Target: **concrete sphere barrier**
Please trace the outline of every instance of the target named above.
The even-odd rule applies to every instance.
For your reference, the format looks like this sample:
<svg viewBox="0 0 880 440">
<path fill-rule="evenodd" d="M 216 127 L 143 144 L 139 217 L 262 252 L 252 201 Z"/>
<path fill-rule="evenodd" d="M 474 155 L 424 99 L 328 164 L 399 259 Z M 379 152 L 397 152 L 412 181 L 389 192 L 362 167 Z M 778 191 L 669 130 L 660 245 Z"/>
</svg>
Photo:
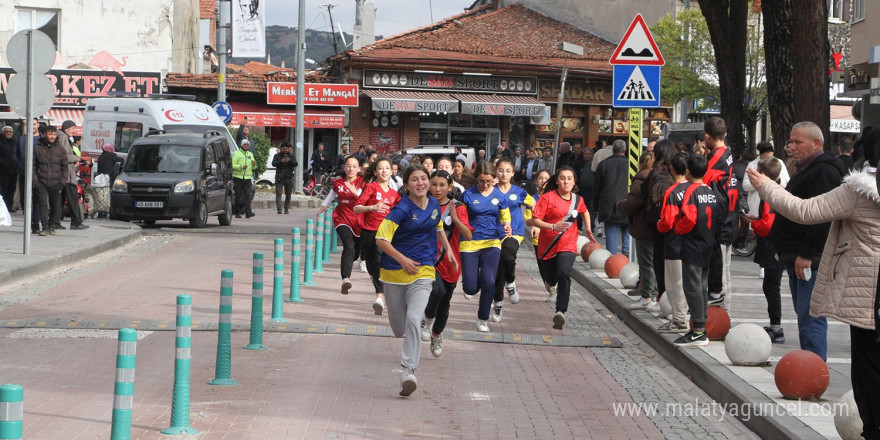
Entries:
<svg viewBox="0 0 880 440">
<path fill-rule="evenodd" d="M 728 357 L 733 364 L 739 366 L 755 366 L 764 365 L 767 361 L 771 353 L 772 345 L 771 340 L 767 337 L 767 333 L 761 326 L 751 323 L 745 323 L 737 326 L 730 330 L 724 342 L 725 351 Z"/>
<path fill-rule="evenodd" d="M 580 248 L 580 251 L 582 259 L 585 263 L 589 263 L 589 258 L 592 252 L 599 249 L 602 249 L 602 245 L 597 242 L 590 242 Z"/>
<path fill-rule="evenodd" d="M 672 308 L 670 303 L 668 294 L 663 294 L 660 298 L 658 302 L 660 309 L 661 317 L 665 318 L 669 317 L 672 313 Z"/>
<path fill-rule="evenodd" d="M 821 397 L 828 387 L 830 378 L 829 370 L 825 362 L 815 353 L 805 350 L 796 350 L 787 354 L 780 359 L 774 372 L 775 383 L 782 396 L 788 399 L 815 399 Z"/>
<path fill-rule="evenodd" d="M 590 253 L 589 260 L 589 264 L 592 270 L 604 270 L 604 265 L 607 259 L 611 257 L 611 253 L 605 249 L 598 249 Z"/>
<path fill-rule="evenodd" d="M 861 434 L 863 427 L 858 408 L 854 399 L 853 390 L 850 390 L 841 397 L 839 405 L 835 406 L 834 423 L 836 430 L 843 440 L 862 440 Z"/>
<path fill-rule="evenodd" d="M 622 254 L 616 254 L 611 256 L 605 261 L 604 265 L 604 270 L 606 274 L 609 278 L 618 278 L 622 269 L 625 265 L 629 263 L 628 257 Z"/>
<path fill-rule="evenodd" d="M 731 325 L 730 317 L 727 311 L 720 307 L 708 307 L 707 313 L 706 332 L 708 339 L 713 341 L 722 340 L 728 335 Z"/>
<path fill-rule="evenodd" d="M 635 262 L 628 262 L 620 271 L 619 276 L 621 283 L 624 288 L 632 289 L 637 287 L 639 280 L 639 265 Z"/>
</svg>

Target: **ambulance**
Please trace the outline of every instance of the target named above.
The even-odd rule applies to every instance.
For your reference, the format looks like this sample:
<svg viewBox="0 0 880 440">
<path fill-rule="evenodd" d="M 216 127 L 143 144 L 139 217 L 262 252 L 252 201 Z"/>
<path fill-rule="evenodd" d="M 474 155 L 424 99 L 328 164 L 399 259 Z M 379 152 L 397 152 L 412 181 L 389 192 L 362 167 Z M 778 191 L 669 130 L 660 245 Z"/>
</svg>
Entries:
<svg viewBox="0 0 880 440">
<path fill-rule="evenodd" d="M 84 113 L 81 150 L 83 154 L 95 158 L 101 154 L 104 145 L 111 144 L 115 147 L 115 152 L 124 157 L 134 141 L 150 133 L 159 131 L 169 134 L 191 133 L 202 134 L 211 131 L 216 131 L 226 138 L 232 152 L 237 151 L 237 145 L 224 123 L 217 114 L 209 105 L 194 101 L 194 97 L 185 95 L 151 95 L 147 97 L 122 97 L 90 98 Z"/>
</svg>

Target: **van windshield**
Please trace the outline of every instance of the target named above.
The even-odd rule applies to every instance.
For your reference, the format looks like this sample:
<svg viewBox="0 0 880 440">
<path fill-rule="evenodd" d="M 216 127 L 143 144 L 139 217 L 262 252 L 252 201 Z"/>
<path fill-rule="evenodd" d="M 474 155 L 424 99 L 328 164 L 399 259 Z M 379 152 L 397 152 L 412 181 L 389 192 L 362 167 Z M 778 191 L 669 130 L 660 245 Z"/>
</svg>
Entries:
<svg viewBox="0 0 880 440">
<path fill-rule="evenodd" d="M 197 146 L 186 146 L 166 144 L 143 144 L 132 147 L 125 162 L 124 172 L 167 173 L 188 173 L 199 172 L 201 168 L 200 154 L 202 149 Z"/>
</svg>

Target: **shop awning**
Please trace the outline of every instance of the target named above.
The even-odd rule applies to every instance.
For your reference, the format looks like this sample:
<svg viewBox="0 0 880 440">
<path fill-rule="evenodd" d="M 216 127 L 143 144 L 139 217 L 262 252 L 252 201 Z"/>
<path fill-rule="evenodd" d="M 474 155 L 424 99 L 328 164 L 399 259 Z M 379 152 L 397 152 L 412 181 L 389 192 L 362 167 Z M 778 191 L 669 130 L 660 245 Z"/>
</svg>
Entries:
<svg viewBox="0 0 880 440">
<path fill-rule="evenodd" d="M 489 115 L 518 116 L 542 116 L 544 113 L 545 104 L 532 97 L 527 96 L 507 95 L 460 94 L 453 94 L 452 97 L 461 101 L 461 114 Z"/>
<path fill-rule="evenodd" d="M 409 91 L 387 90 L 362 89 L 362 93 L 372 99 L 372 110 L 379 111 L 412 112 L 434 112 L 459 113 L 459 105 L 458 101 L 447 94 L 440 93 Z"/>
<path fill-rule="evenodd" d="M 49 119 L 51 124 L 59 128 L 59 130 L 64 121 L 70 120 L 77 124 L 74 131 L 74 136 L 82 136 L 82 123 L 84 115 L 84 110 L 80 109 L 50 109 L 44 116 Z"/>
<path fill-rule="evenodd" d="M 296 113 L 282 108 L 259 104 L 239 102 L 230 102 L 233 112 L 230 125 L 236 126 L 242 124 L 246 117 L 248 125 L 270 127 L 296 127 Z M 303 128 L 321 128 L 340 129 L 345 127 L 344 114 L 341 109 L 318 109 L 305 107 Z"/>
</svg>

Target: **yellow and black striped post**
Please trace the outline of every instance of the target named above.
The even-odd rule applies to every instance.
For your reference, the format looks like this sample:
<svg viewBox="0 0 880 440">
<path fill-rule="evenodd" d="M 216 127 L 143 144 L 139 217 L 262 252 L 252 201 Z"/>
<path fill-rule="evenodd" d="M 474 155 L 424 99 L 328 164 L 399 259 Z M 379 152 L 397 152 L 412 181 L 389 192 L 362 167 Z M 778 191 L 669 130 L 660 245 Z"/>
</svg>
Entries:
<svg viewBox="0 0 880 440">
<path fill-rule="evenodd" d="M 629 142 L 628 147 L 629 169 L 627 185 L 628 191 L 634 176 L 638 173 L 639 162 L 641 154 L 642 144 L 643 112 L 642 108 L 629 108 Z"/>
</svg>

